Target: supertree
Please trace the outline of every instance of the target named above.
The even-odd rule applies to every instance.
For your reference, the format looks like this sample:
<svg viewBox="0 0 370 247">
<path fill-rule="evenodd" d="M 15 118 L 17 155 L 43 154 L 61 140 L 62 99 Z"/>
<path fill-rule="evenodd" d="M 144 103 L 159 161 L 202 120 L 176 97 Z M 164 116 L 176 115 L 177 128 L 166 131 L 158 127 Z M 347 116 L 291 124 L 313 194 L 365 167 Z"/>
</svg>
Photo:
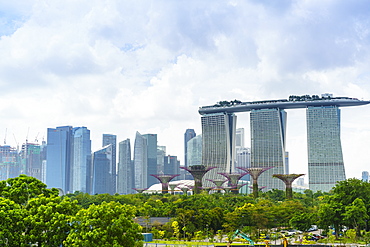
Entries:
<svg viewBox="0 0 370 247">
<path fill-rule="evenodd" d="M 142 193 L 148 189 L 149 188 L 142 189 L 144 188 L 133 188 L 134 190 L 141 194 Z"/>
<path fill-rule="evenodd" d="M 212 169 L 216 168 L 214 167 L 207 167 L 203 165 L 192 165 L 194 166 L 184 167 L 179 167 L 187 171 L 193 176 L 194 180 L 194 188 L 193 190 L 194 194 L 198 194 L 200 193 L 200 189 L 202 186 L 202 180 L 205 174 Z"/>
<path fill-rule="evenodd" d="M 172 184 L 168 184 L 169 189 L 170 187 L 171 193 L 172 194 L 174 194 L 174 191 L 177 186 L 181 184 L 179 183 L 177 184 L 173 183 Z"/>
<path fill-rule="evenodd" d="M 222 191 L 223 189 L 222 185 L 228 180 L 213 179 L 206 179 L 209 181 L 215 184 L 216 185 L 215 189 L 218 190 L 218 193 L 221 193 L 221 189 Z"/>
<path fill-rule="evenodd" d="M 243 173 L 218 173 L 224 176 L 229 180 L 229 184 L 231 188 L 230 189 L 233 193 L 237 193 L 239 192 L 238 183 L 240 179 L 244 176 L 248 174 L 247 172 Z"/>
<path fill-rule="evenodd" d="M 183 195 L 187 195 L 187 193 L 189 189 L 190 188 L 185 186 L 180 188 L 182 190 L 183 194 Z"/>
<path fill-rule="evenodd" d="M 158 179 L 162 185 L 162 192 L 163 194 L 168 193 L 168 186 L 169 182 L 175 177 L 180 175 L 178 174 L 173 175 L 159 174 L 149 174 L 152 176 Z"/>
<path fill-rule="evenodd" d="M 274 167 L 247 167 L 249 168 L 241 167 L 237 167 L 237 168 L 249 173 L 252 177 L 253 181 L 253 195 L 255 199 L 256 197 L 257 199 L 259 190 L 258 187 L 258 181 L 257 183 L 258 178 L 261 174 L 267 170 L 268 170 Z"/>
<path fill-rule="evenodd" d="M 305 175 L 303 174 L 273 174 L 273 177 L 279 178 L 281 180 L 285 183 L 286 187 L 286 198 L 288 199 L 292 199 L 293 197 L 292 185 L 293 181 L 299 177 Z"/>
</svg>

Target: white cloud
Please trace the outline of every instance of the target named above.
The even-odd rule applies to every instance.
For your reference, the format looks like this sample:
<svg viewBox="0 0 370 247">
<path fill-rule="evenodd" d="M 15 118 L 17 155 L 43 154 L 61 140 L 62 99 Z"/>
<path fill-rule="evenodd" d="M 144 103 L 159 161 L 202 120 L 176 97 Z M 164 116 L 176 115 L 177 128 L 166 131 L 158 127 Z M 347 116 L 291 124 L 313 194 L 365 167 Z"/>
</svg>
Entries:
<svg viewBox="0 0 370 247">
<path fill-rule="evenodd" d="M 200 117 L 197 111 L 199 106 L 213 104 L 221 100 L 239 99 L 243 101 L 286 98 L 292 94 L 319 94 L 327 92 L 337 95 L 369 99 L 369 25 L 370 17 L 366 1 L 347 2 L 339 1 L 280 1 L 278 5 L 270 1 L 186 1 L 81 1 L 30 1 L 2 4 L 0 11 L 9 13 L 0 19 L 0 27 L 5 31 L 0 33 L 0 118 L 0 138 L 7 127 L 9 133 L 14 133 L 20 143 L 25 139 L 29 127 L 29 136 L 46 136 L 46 128 L 64 125 L 83 126 L 90 127 L 95 150 L 101 145 L 101 133 L 118 134 L 118 140 L 134 137 L 136 131 L 143 133 L 158 133 L 159 144 L 167 146 L 168 153 L 183 157 L 183 134 L 187 128 L 195 128 L 200 135 Z M 366 169 L 364 159 L 358 151 L 370 145 L 367 136 L 370 129 L 360 118 L 370 112 L 370 107 L 361 107 L 361 111 L 354 108 L 344 110 L 342 121 L 343 127 L 343 142 L 349 142 L 352 135 L 356 137 L 350 145 L 343 143 L 346 164 L 357 167 L 349 171 L 350 177 L 359 176 L 360 169 Z M 288 112 L 288 148 L 290 152 L 292 171 L 299 172 L 306 169 L 307 158 L 305 145 L 304 112 Z M 242 127 L 248 126 L 248 117 L 240 115 L 239 122 Z M 12 137 L 8 135 L 8 142 L 15 142 Z M 349 116 L 352 111 L 357 117 Z"/>
</svg>

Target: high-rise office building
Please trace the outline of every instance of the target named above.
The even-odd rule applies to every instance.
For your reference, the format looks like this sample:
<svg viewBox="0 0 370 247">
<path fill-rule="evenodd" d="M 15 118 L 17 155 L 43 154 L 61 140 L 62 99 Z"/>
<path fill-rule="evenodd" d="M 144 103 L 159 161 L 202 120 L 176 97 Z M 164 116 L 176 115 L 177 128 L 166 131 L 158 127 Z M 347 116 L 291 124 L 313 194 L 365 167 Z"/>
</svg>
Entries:
<svg viewBox="0 0 370 247">
<path fill-rule="evenodd" d="M 188 141 L 187 146 L 187 162 L 188 166 L 199 165 L 203 164 L 202 163 L 202 135 L 198 135 Z"/>
<path fill-rule="evenodd" d="M 117 181 L 117 193 L 120 194 L 128 194 L 133 193 L 134 183 L 134 174 L 133 163 L 131 159 L 131 150 L 130 139 L 126 139 L 126 140 L 119 142 L 119 156 L 118 154 L 119 160 L 118 164 Z"/>
<path fill-rule="evenodd" d="M 285 152 L 285 161 L 284 174 L 289 174 L 289 152 Z"/>
<path fill-rule="evenodd" d="M 223 176 L 217 173 L 224 172 L 234 172 L 235 146 L 236 118 L 235 114 L 221 113 L 216 113 L 212 114 L 205 114 L 201 116 L 202 130 L 202 164 L 208 167 L 217 167 L 206 173 L 203 179 L 203 186 L 210 186 L 213 184 L 206 180 L 209 179 L 223 179 Z"/>
<path fill-rule="evenodd" d="M 278 189 L 283 190 L 285 187 L 283 182 L 279 179 L 273 179 L 272 174 L 284 174 L 285 170 L 285 146 L 286 124 L 286 113 L 284 110 L 274 109 L 253 109 L 250 115 L 251 137 L 251 167 L 259 167 L 264 168 L 273 167 L 261 174 L 258 180 L 259 186 L 266 186 L 265 190 Z"/>
<path fill-rule="evenodd" d="M 147 139 L 142 136 L 139 132 L 136 132 L 134 147 L 134 182 L 135 188 L 141 189 L 148 188 L 147 181 L 148 172 L 147 171 Z"/>
<path fill-rule="evenodd" d="M 21 173 L 21 169 L 19 159 L 18 151 L 16 148 L 6 145 L 2 146 L 0 146 L 0 180 L 6 180 L 9 178 L 13 178 L 19 176 Z"/>
<path fill-rule="evenodd" d="M 30 143 L 26 143 L 22 145 L 22 148 L 20 152 L 20 159 L 21 173 L 28 175 L 26 176 L 31 176 L 38 179 L 38 180 L 42 180 L 43 176 L 43 162 L 41 154 L 41 146 L 38 144 Z"/>
<path fill-rule="evenodd" d="M 92 159 L 93 165 L 93 171 L 92 188 L 93 194 L 103 194 L 105 193 L 114 194 L 116 190 L 115 185 L 113 179 L 114 174 L 112 174 L 113 152 L 113 144 L 110 144 L 93 153 Z"/>
<path fill-rule="evenodd" d="M 164 158 L 166 155 L 166 146 L 157 146 L 157 173 L 155 174 L 164 174 Z"/>
<path fill-rule="evenodd" d="M 147 147 L 147 187 L 149 187 L 154 184 L 156 184 L 158 180 L 154 177 L 150 175 L 153 174 L 157 174 L 157 134 L 145 134 L 142 136 L 146 139 Z"/>
<path fill-rule="evenodd" d="M 72 171 L 71 171 L 73 159 L 73 130 L 72 126 L 61 126 L 63 127 L 51 128 L 47 128 L 47 150 L 46 179 L 46 183 L 49 188 L 55 188 L 62 189 L 64 193 L 71 193 L 71 183 Z"/>
<path fill-rule="evenodd" d="M 188 145 L 188 141 L 195 137 L 196 135 L 195 130 L 193 129 L 187 129 L 184 135 L 184 166 L 187 167 L 188 167 L 187 159 L 188 161 L 187 157 L 188 151 L 187 153 L 188 147 L 187 149 Z"/>
<path fill-rule="evenodd" d="M 175 175 L 180 174 L 180 162 L 177 158 L 177 156 L 174 156 L 168 155 L 164 157 L 164 174 L 171 175 Z M 178 180 L 178 177 L 175 177 L 172 181 Z"/>
<path fill-rule="evenodd" d="M 244 128 L 238 128 L 236 129 L 235 144 L 236 152 L 237 154 L 239 150 L 244 148 L 245 146 L 245 141 Z"/>
<path fill-rule="evenodd" d="M 91 149 L 90 130 L 85 127 L 77 127 L 73 129 L 73 151 L 72 174 L 72 192 L 78 191 L 86 193 L 90 193 L 91 192 L 89 187 L 92 169 L 91 158 Z"/>
<path fill-rule="evenodd" d="M 250 148 L 245 148 L 245 147 L 239 149 L 236 154 L 236 167 L 249 168 L 251 167 L 251 152 Z M 251 181 L 250 175 L 248 174 L 244 176 L 240 179 L 247 181 Z M 241 170 L 237 170 L 236 172 L 242 172 Z"/>
<path fill-rule="evenodd" d="M 117 159 L 116 161 L 117 147 L 116 149 L 117 144 L 116 135 L 108 134 L 103 134 L 102 145 L 102 147 L 104 147 L 110 144 L 112 144 L 112 167 L 110 168 L 112 175 L 113 182 L 115 190 L 116 190 L 117 170 Z"/>
<path fill-rule="evenodd" d="M 336 106 L 322 106 L 316 107 L 308 106 L 307 111 L 307 130 L 308 152 L 308 162 L 309 184 L 309 189 L 315 192 L 319 190 L 327 192 L 331 190 L 337 182 L 345 180 L 345 173 L 340 136 L 340 109 Z"/>
<path fill-rule="evenodd" d="M 362 174 L 362 181 L 367 182 L 369 182 L 369 172 L 365 171 L 363 171 Z"/>
</svg>

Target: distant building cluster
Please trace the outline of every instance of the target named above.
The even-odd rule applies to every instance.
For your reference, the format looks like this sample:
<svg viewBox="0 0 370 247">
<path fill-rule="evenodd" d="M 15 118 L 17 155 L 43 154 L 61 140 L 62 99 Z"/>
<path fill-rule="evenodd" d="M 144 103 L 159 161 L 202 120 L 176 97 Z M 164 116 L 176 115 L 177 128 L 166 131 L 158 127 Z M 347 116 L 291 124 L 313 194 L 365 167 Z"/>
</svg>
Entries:
<svg viewBox="0 0 370 247">
<path fill-rule="evenodd" d="M 35 177 L 51 187 L 60 189 L 66 193 L 83 192 L 91 194 L 129 194 L 143 191 L 160 182 L 164 185 L 168 182 L 192 180 L 199 167 L 206 171 L 201 181 L 194 181 L 201 183 L 204 189 L 212 190 L 214 188 L 234 189 L 237 185 L 236 178 L 243 184 L 250 183 L 253 176 L 251 171 L 258 172 L 258 185 L 264 190 L 278 189 L 283 190 L 285 186 L 283 176 L 289 174 L 289 154 L 286 149 L 286 132 L 287 114 L 285 109 L 306 108 L 309 189 L 316 191 L 328 191 L 339 181 L 346 180 L 340 137 L 340 107 L 370 104 L 370 102 L 346 97 L 334 97 L 329 94 L 324 94 L 320 97 L 316 95 L 292 96 L 287 100 L 273 100 L 252 102 L 230 101 L 222 101 L 215 105 L 200 107 L 202 134 L 196 135 L 194 129 L 186 129 L 184 136 L 184 163 L 182 168 L 177 156 L 166 155 L 166 146 L 157 145 L 157 134 L 141 134 L 137 132 L 132 146 L 129 138 L 117 143 L 117 136 L 112 134 L 103 134 L 101 148 L 95 151 L 91 150 L 90 130 L 85 127 L 62 126 L 47 129 L 47 141 L 40 144 L 27 142 L 20 147 L 0 146 L 0 179 L 4 180 L 23 174 Z M 250 128 L 251 144 L 250 148 L 245 146 L 245 137 L 244 128 L 236 128 L 237 112 L 250 112 Z M 299 178 L 296 185 L 305 190 L 303 178 Z M 369 181 L 369 174 L 365 170 L 362 175 L 363 181 Z M 228 184 L 225 177 L 229 178 Z"/>
<path fill-rule="evenodd" d="M 180 162 L 176 156 L 166 155 L 166 146 L 157 146 L 157 134 L 144 134 L 136 133 L 132 156 L 130 138 L 117 143 L 117 136 L 110 134 L 102 134 L 102 147 L 92 153 L 91 147 L 90 130 L 85 127 L 62 126 L 47 129 L 47 141 L 43 141 L 42 144 L 25 142 L 20 149 L 6 145 L 0 147 L 0 179 L 4 180 L 24 174 L 34 177 L 46 183 L 48 187 L 61 189 L 65 193 L 73 193 L 77 191 L 92 194 L 100 194 L 104 193 L 115 194 L 125 194 L 136 193 L 135 188 L 145 189 L 158 182 L 156 178 L 150 175 L 161 174 L 180 174 Z M 199 159 L 199 150 L 196 155 L 190 154 L 191 159 Z M 191 138 L 196 136 L 193 129 L 194 134 Z"/>
</svg>

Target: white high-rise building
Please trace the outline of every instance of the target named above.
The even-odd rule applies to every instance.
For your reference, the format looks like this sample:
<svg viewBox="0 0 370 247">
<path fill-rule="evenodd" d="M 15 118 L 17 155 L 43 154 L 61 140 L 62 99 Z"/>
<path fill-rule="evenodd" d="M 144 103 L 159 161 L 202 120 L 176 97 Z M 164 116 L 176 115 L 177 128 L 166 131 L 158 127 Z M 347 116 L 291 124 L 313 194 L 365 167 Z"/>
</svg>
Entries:
<svg viewBox="0 0 370 247">
<path fill-rule="evenodd" d="M 284 183 L 279 179 L 272 178 L 273 174 L 285 174 L 285 146 L 286 124 L 286 113 L 284 110 L 276 109 L 260 109 L 256 110 L 252 110 L 250 115 L 251 135 L 251 167 L 268 168 L 273 167 L 261 174 L 258 180 L 258 185 L 261 187 L 265 187 L 264 191 L 275 189 L 283 190 L 285 187 Z"/>
<path fill-rule="evenodd" d="M 307 130 L 308 152 L 308 164 L 309 186 L 310 190 L 315 191 L 320 190 L 326 192 L 330 191 L 338 181 L 342 181 L 346 179 L 345 174 L 340 136 L 340 109 L 336 106 L 328 106 L 312 107 L 308 106 L 307 111 Z"/>
<path fill-rule="evenodd" d="M 205 179 L 223 179 L 224 177 L 217 173 L 224 172 L 230 173 L 235 170 L 234 164 L 235 156 L 235 144 L 236 122 L 236 118 L 235 114 L 219 113 L 213 114 L 206 114 L 201 117 L 202 127 L 202 165 L 209 167 L 217 167 L 207 173 L 204 177 L 203 185 L 208 186 L 212 185 Z"/>
</svg>

